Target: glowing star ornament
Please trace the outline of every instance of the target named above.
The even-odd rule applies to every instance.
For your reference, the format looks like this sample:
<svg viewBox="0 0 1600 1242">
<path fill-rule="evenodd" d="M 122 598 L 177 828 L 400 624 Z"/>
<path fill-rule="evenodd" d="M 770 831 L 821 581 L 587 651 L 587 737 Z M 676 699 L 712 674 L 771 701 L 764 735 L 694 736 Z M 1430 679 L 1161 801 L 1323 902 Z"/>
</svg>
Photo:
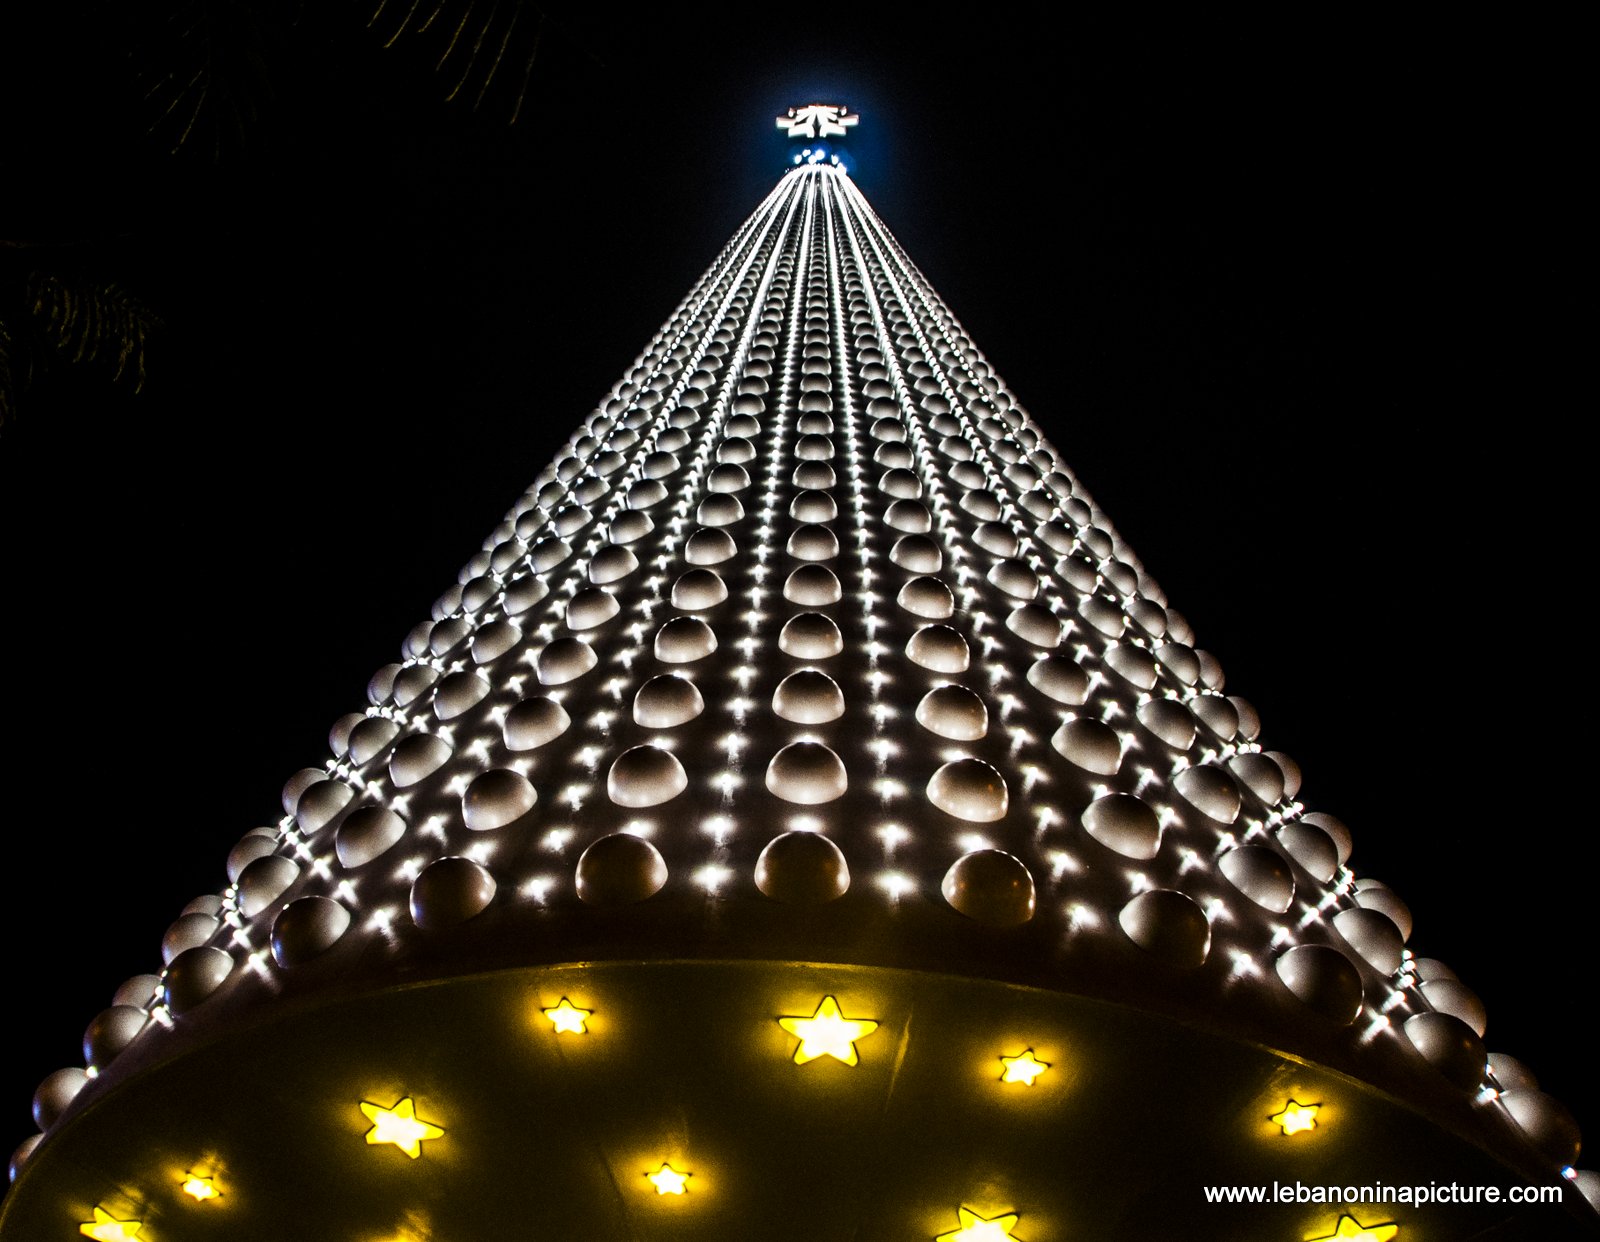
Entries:
<svg viewBox="0 0 1600 1242">
<path fill-rule="evenodd" d="M 646 1175 L 647 1179 L 654 1185 L 658 1196 L 671 1195 L 685 1195 L 687 1187 L 686 1182 L 692 1174 L 674 1170 L 669 1163 L 664 1162 L 657 1171 Z"/>
<path fill-rule="evenodd" d="M 848 127 L 854 127 L 859 121 L 859 116 L 848 113 L 844 106 L 813 104 L 787 110 L 787 115 L 776 118 L 776 127 L 786 130 L 789 138 L 813 138 L 842 137 L 846 135 Z"/>
<path fill-rule="evenodd" d="M 780 1017 L 776 1020 L 784 1030 L 801 1039 L 793 1058 L 795 1064 L 803 1064 L 824 1056 L 830 1056 L 853 1068 L 860 1060 L 854 1043 L 876 1030 L 880 1023 L 870 1020 L 845 1018 L 835 998 L 830 995 L 824 997 L 811 1017 L 791 1016 Z"/>
<path fill-rule="evenodd" d="M 573 1005 L 568 998 L 562 997 L 559 1003 L 553 1007 L 542 1009 L 542 1014 L 551 1022 L 555 1033 L 566 1033 L 587 1034 L 586 1022 L 592 1015 L 594 1011 L 579 1008 Z"/>
<path fill-rule="evenodd" d="M 181 1187 L 182 1192 L 199 1202 L 203 1202 L 219 1198 L 223 1194 L 215 1185 L 215 1176 L 203 1176 L 191 1172 L 186 1174 Z"/>
<path fill-rule="evenodd" d="M 143 1226 L 142 1222 L 130 1220 L 119 1220 L 97 1205 L 93 1210 L 94 1220 L 79 1224 L 80 1234 L 100 1242 L 127 1242 L 136 1238 Z"/>
<path fill-rule="evenodd" d="M 958 1229 L 937 1236 L 936 1242 L 1022 1242 L 1011 1232 L 1021 1217 L 1016 1213 L 1006 1213 L 984 1219 L 967 1207 L 959 1207 L 958 1214 L 960 1225 Z"/>
<path fill-rule="evenodd" d="M 1015 1057 L 1000 1057 L 1003 1067 L 1001 1082 L 1006 1083 L 1019 1083 L 1030 1087 L 1040 1075 L 1050 1068 L 1049 1064 L 1038 1060 L 1030 1048 Z"/>
<path fill-rule="evenodd" d="M 1399 1229 L 1398 1224 L 1388 1223 L 1365 1226 L 1349 1215 L 1341 1215 L 1334 1233 L 1310 1240 L 1313 1242 L 1385 1242 L 1396 1237 Z"/>
<path fill-rule="evenodd" d="M 359 1104 L 363 1114 L 375 1124 L 365 1135 L 368 1145 L 391 1144 L 397 1147 L 413 1160 L 421 1156 L 421 1142 L 440 1138 L 445 1132 L 443 1128 L 416 1117 L 414 1101 L 411 1097 L 403 1097 L 390 1109 L 364 1101 Z"/>
<path fill-rule="evenodd" d="M 1302 1105 L 1291 1099 L 1281 1111 L 1270 1116 L 1267 1120 L 1281 1127 L 1283 1135 L 1287 1136 L 1312 1130 L 1317 1126 L 1316 1116 L 1321 1106 L 1316 1104 Z"/>
</svg>

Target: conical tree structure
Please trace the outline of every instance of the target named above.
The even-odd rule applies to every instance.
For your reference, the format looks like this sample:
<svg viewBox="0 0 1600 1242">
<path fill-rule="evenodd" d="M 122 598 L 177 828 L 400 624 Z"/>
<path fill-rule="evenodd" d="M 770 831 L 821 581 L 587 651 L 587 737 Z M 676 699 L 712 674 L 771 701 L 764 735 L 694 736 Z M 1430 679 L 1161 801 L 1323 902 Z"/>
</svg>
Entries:
<svg viewBox="0 0 1600 1242">
<path fill-rule="evenodd" d="M 1297 765 L 1262 746 L 1256 712 L 1225 692 L 1222 670 L 837 165 L 817 150 L 781 179 L 662 328 L 371 683 L 367 707 L 335 723 L 327 763 L 287 782 L 283 818 L 232 848 L 224 892 L 190 903 L 161 944 L 162 970 L 127 982 L 85 1037 L 87 1064 L 45 1081 L 0 1226 L 4 1238 L 317 1239 L 1264 1239 L 1590 1236 L 1597 1178 L 1576 1172 L 1577 1127 L 1513 1059 L 1485 1054 L 1482 1005 L 1441 963 L 1412 957 L 1404 901 L 1351 871 L 1352 834 L 1299 802 Z M 1498 1202 L 1327 1202 L 1323 1187 L 1492 1186 Z M 1232 1186 L 1265 1202 L 1208 1202 Z"/>
</svg>

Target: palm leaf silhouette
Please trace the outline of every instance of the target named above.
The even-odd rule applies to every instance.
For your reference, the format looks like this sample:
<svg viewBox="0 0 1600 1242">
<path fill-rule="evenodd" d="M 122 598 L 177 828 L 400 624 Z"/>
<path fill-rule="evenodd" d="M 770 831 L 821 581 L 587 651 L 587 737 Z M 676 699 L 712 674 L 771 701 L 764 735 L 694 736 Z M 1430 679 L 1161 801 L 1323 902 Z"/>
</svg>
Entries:
<svg viewBox="0 0 1600 1242">
<path fill-rule="evenodd" d="M 0 320 L 0 429 L 13 418 L 15 413 L 14 383 L 12 363 L 13 339 L 10 330 L 4 320 Z"/>
<path fill-rule="evenodd" d="M 293 6 L 280 7 L 242 0 L 169 0 L 164 15 L 139 20 L 123 17 L 147 108 L 149 133 L 174 153 L 185 147 L 196 148 L 218 161 L 249 145 L 252 133 L 273 98 L 273 81 L 289 26 L 293 24 Z"/>
<path fill-rule="evenodd" d="M 471 99 L 473 111 L 483 110 L 487 99 L 491 110 L 503 113 L 508 124 L 515 124 L 522 110 L 543 33 L 545 14 L 524 0 L 376 0 L 367 24 L 388 48 L 405 39 L 438 53 L 433 69 L 447 84 L 446 100 Z"/>
<path fill-rule="evenodd" d="M 128 383 L 135 392 L 142 390 L 146 377 L 146 345 L 162 322 L 150 307 L 114 283 L 98 283 L 80 279 L 72 280 L 48 273 L 34 273 L 29 280 L 29 298 L 34 322 L 46 342 L 73 363 L 109 371 L 112 381 Z"/>
<path fill-rule="evenodd" d="M 170 0 L 158 19 L 122 17 L 144 98 L 149 134 L 174 153 L 192 148 L 219 162 L 248 148 L 281 93 L 306 89 L 313 49 L 351 36 L 361 23 L 383 47 L 404 49 L 441 79 L 447 100 L 468 102 L 471 109 L 515 125 L 522 111 L 544 32 L 545 13 L 527 0 L 346 0 L 346 6 L 275 4 L 262 0 Z M 348 31 L 340 18 L 353 17 Z"/>
</svg>

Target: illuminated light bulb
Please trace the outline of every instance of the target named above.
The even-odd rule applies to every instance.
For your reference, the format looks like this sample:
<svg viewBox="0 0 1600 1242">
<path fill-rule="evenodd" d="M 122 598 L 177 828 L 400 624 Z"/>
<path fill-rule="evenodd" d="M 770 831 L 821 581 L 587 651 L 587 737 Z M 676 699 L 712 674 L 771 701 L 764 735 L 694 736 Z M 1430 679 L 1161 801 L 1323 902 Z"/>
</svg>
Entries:
<svg viewBox="0 0 1600 1242">
<path fill-rule="evenodd" d="M 724 815 L 719 815 L 705 821 L 700 829 L 711 838 L 714 844 L 719 846 L 725 843 L 726 839 L 735 831 L 737 824 L 731 817 Z"/>
<path fill-rule="evenodd" d="M 1213 926 L 1234 922 L 1234 916 L 1231 909 L 1226 901 L 1219 897 L 1211 897 L 1202 904 L 1202 908 L 1209 923 Z"/>
<path fill-rule="evenodd" d="M 541 905 L 545 903 L 549 893 L 554 886 L 556 882 L 551 876 L 535 876 L 524 883 L 519 889 L 519 895 L 534 904 Z"/>
<path fill-rule="evenodd" d="M 879 1023 L 871 1020 L 845 1018 L 835 998 L 829 995 L 824 997 L 811 1017 L 795 1016 L 778 1017 L 777 1021 L 784 1030 L 801 1039 L 793 1058 L 795 1065 L 803 1064 L 828 1055 L 853 1068 L 860 1060 L 854 1043 L 878 1029 Z"/>
<path fill-rule="evenodd" d="M 551 1022 L 555 1033 L 587 1034 L 586 1023 L 594 1011 L 575 1007 L 567 997 L 562 997 L 556 1006 L 542 1009 L 540 1013 Z"/>
<path fill-rule="evenodd" d="M 988 1218 L 982 1218 L 966 1207 L 959 1207 L 958 1212 L 960 1228 L 937 1236 L 936 1242 L 1021 1242 L 1011 1231 L 1021 1219 L 1017 1213 L 1006 1213 Z"/>
<path fill-rule="evenodd" d="M 1083 903 L 1073 903 L 1067 907 L 1067 914 L 1069 929 L 1075 933 L 1100 927 L 1102 923 L 1100 916 L 1095 910 Z"/>
<path fill-rule="evenodd" d="M 131 1239 L 135 1239 L 143 1226 L 142 1222 L 131 1220 L 119 1220 L 97 1205 L 93 1210 L 93 1221 L 79 1223 L 80 1234 L 100 1242 L 127 1242 Z"/>
<path fill-rule="evenodd" d="M 692 1173 L 675 1171 L 669 1163 L 664 1162 L 656 1172 L 645 1175 L 654 1186 L 658 1196 L 673 1195 L 685 1195 L 687 1188 L 686 1183 Z"/>
<path fill-rule="evenodd" d="M 1360 1223 L 1353 1216 L 1341 1215 L 1334 1233 L 1309 1240 L 1309 1242 L 1385 1242 L 1396 1237 L 1399 1228 L 1397 1224 L 1387 1223 L 1367 1226 Z"/>
<path fill-rule="evenodd" d="M 1003 1067 L 1001 1083 L 1018 1083 L 1030 1087 L 1040 1075 L 1050 1068 L 1050 1063 L 1042 1062 L 1035 1057 L 1034 1051 L 1030 1048 L 1020 1055 L 1013 1057 L 1000 1056 Z"/>
<path fill-rule="evenodd" d="M 1322 1105 L 1316 1104 L 1300 1104 L 1291 1098 L 1281 1111 L 1272 1115 L 1267 1120 L 1280 1127 L 1284 1136 L 1312 1130 L 1317 1126 L 1316 1116 Z"/>
<path fill-rule="evenodd" d="M 186 1175 L 181 1187 L 182 1192 L 198 1202 L 203 1202 L 222 1197 L 222 1192 L 216 1188 L 214 1176 L 203 1176 L 189 1171 Z"/>
<path fill-rule="evenodd" d="M 421 1142 L 440 1138 L 445 1132 L 442 1128 L 416 1117 L 413 1097 L 402 1097 L 391 1109 L 364 1101 L 359 1104 L 362 1112 L 374 1125 L 365 1135 L 368 1145 L 393 1144 L 413 1160 L 421 1156 Z"/>
</svg>

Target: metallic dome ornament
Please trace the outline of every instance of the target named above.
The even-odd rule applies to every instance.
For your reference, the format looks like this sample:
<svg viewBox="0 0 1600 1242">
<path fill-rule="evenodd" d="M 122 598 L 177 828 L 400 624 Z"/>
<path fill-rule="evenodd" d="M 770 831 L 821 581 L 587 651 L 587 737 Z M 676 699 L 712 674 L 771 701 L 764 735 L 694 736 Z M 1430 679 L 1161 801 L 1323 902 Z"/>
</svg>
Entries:
<svg viewBox="0 0 1600 1242">
<path fill-rule="evenodd" d="M 44 1077 L 0 1216 L 0 1242 L 83 1236 L 181 1242 L 274 1234 L 264 1214 L 286 1202 L 315 1238 L 373 1238 L 425 1204 L 430 1238 L 513 1237 L 537 1200 L 603 1238 L 649 1237 L 662 1212 L 683 1215 L 689 1237 L 1003 1239 L 1184 1238 L 1197 1242 L 1324 1237 L 1593 1236 L 1600 1177 L 1577 1169 L 1578 1126 L 1517 1061 L 1489 1049 L 1483 1002 L 1443 964 L 1411 953 L 1412 913 L 1399 894 L 1351 871 L 1352 831 L 1299 800 L 1299 765 L 1260 742 L 1261 722 L 1097 504 L 835 161 L 806 157 L 782 177 L 681 303 L 368 685 L 368 705 L 334 722 L 326 760 L 289 778 L 275 822 L 218 843 L 218 888 L 176 913 L 143 974 L 86 1010 L 85 1063 Z M 1501 1187 L 1498 1202 L 1205 1202 L 1205 1187 L 1311 1184 L 1335 1174 L 1340 1185 Z M 777 122 L 797 139 L 841 137 L 858 119 L 836 105 L 806 105 Z"/>
</svg>

